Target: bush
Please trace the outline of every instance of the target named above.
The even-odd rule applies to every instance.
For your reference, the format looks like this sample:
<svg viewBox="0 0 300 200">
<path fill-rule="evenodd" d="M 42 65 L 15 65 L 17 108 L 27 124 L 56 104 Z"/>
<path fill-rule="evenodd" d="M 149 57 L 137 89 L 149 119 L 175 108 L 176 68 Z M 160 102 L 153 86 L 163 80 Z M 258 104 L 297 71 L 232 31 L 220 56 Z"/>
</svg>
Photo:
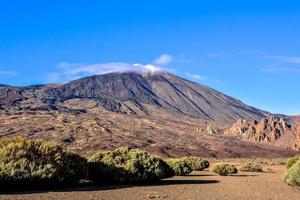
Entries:
<svg viewBox="0 0 300 200">
<path fill-rule="evenodd" d="M 288 184 L 292 186 L 300 186 L 300 160 L 297 161 L 297 162 L 288 169 L 284 176 L 284 181 Z"/>
<path fill-rule="evenodd" d="M 211 171 L 211 172 L 216 173 L 222 176 L 227 176 L 233 174 L 237 174 L 238 170 L 237 169 L 234 165 L 226 164 L 220 164 L 213 166 L 212 170 Z"/>
<path fill-rule="evenodd" d="M 300 161 L 300 156 L 295 156 L 289 159 L 288 160 L 286 164 L 287 169 L 291 168 L 299 159 Z"/>
<path fill-rule="evenodd" d="M 2 186 L 13 185 L 19 185 L 30 186 L 34 185 L 39 186 L 56 186 L 62 184 L 76 184 L 80 179 L 85 177 L 87 171 L 86 160 L 78 155 L 62 151 L 62 148 L 51 142 L 47 142 L 40 140 L 29 140 L 19 137 L 12 139 L 0 140 L 0 183 Z"/>
<path fill-rule="evenodd" d="M 187 164 L 191 167 L 193 171 L 200 171 L 206 168 L 209 168 L 210 165 L 208 161 L 200 157 L 186 157 L 184 158 L 183 158 Z"/>
<path fill-rule="evenodd" d="M 166 161 L 167 163 L 171 168 L 174 174 L 178 176 L 183 176 L 191 173 L 192 171 L 192 169 L 187 163 L 184 159 L 167 159 Z"/>
<path fill-rule="evenodd" d="M 164 161 L 157 157 L 155 157 L 144 151 L 137 149 L 130 149 L 126 147 L 122 147 L 112 151 L 99 152 L 90 157 L 88 161 L 89 171 L 89 179 L 98 182 L 134 182 L 139 181 L 150 182 L 157 181 L 161 179 L 173 176 L 172 170 Z"/>
<path fill-rule="evenodd" d="M 263 170 L 261 165 L 257 163 L 249 162 L 246 163 L 239 168 L 240 171 L 249 172 L 262 172 Z"/>
</svg>

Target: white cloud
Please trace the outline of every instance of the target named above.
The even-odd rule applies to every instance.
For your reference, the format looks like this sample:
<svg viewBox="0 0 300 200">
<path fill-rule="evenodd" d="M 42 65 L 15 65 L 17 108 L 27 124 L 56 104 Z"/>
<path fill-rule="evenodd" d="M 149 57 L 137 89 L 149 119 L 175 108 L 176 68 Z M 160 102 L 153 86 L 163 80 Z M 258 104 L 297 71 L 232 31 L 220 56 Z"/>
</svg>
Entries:
<svg viewBox="0 0 300 200">
<path fill-rule="evenodd" d="M 186 73 L 186 76 L 190 78 L 191 79 L 198 80 L 202 80 L 206 79 L 206 78 L 200 75 L 196 74 Z"/>
<path fill-rule="evenodd" d="M 91 64 L 87 65 L 79 63 L 74 63 L 62 62 L 57 65 L 58 72 L 52 73 L 48 75 L 47 81 L 50 82 L 65 82 L 76 79 L 86 76 L 94 75 L 98 75 L 117 72 L 121 73 L 124 72 L 148 73 L 153 73 L 161 71 L 169 71 L 168 69 L 160 67 L 155 65 L 149 64 L 144 64 L 136 63 L 138 64 L 121 63 L 123 62 L 115 63 L 105 63 Z"/>
<path fill-rule="evenodd" d="M 163 54 L 152 62 L 157 65 L 166 65 L 173 61 L 173 57 L 172 56 L 165 54 Z"/>
<path fill-rule="evenodd" d="M 271 68 L 266 68 L 262 69 L 262 71 L 267 72 L 274 72 L 272 73 L 279 72 L 298 72 L 296 73 L 300 72 L 300 69 L 289 67 L 269 67 Z"/>
<path fill-rule="evenodd" d="M 300 64 L 300 57 L 298 56 L 288 56 L 274 55 L 270 55 L 263 53 L 261 53 L 261 55 L 263 59 L 272 60 L 285 63 Z"/>
<path fill-rule="evenodd" d="M 160 67 L 171 63 L 174 59 L 172 56 L 167 54 L 163 54 L 153 61 L 153 64 L 146 64 L 136 63 L 134 64 L 121 62 L 101 63 L 91 64 L 77 63 L 61 62 L 57 64 L 56 69 L 57 67 L 57 72 L 54 72 L 47 75 L 47 82 L 53 82 L 51 83 L 60 82 L 65 82 L 83 77 L 93 75 L 98 75 L 117 72 L 121 73 L 124 72 L 148 73 L 153 73 L 161 71 L 170 71 L 174 73 L 177 70 L 170 68 Z"/>
</svg>

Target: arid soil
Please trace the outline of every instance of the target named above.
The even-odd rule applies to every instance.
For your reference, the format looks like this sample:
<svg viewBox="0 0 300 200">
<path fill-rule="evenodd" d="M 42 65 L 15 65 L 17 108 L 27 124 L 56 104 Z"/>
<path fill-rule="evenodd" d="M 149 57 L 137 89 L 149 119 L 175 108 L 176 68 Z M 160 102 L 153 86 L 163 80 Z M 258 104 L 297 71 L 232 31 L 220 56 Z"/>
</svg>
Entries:
<svg viewBox="0 0 300 200">
<path fill-rule="evenodd" d="M 140 148 L 159 156 L 164 157 L 181 157 L 191 155 L 205 157 L 246 157 L 250 158 L 257 157 L 271 158 L 286 157 L 291 156 L 299 152 L 276 147 L 240 141 L 233 137 L 229 137 L 212 130 L 207 130 L 207 127 L 216 126 L 213 122 L 204 121 L 200 119 L 192 118 L 181 115 L 170 114 L 162 110 L 159 112 L 155 113 L 156 109 L 148 106 L 148 110 L 153 110 L 152 116 L 123 114 L 111 112 L 101 108 L 93 107 L 93 102 L 84 102 L 77 101 L 69 107 L 76 109 L 76 105 L 90 110 L 89 113 L 78 113 L 46 111 L 34 111 L 30 113 L 21 111 L 7 114 L 0 114 L 0 138 L 22 136 L 27 138 L 42 139 L 56 142 L 68 150 L 88 156 L 100 150 L 114 149 L 121 146 L 128 146 L 134 148 Z"/>
<path fill-rule="evenodd" d="M 291 117 L 291 121 L 295 124 L 296 124 L 300 125 L 300 115 L 296 116 Z"/>
<path fill-rule="evenodd" d="M 148 185 L 117 185 L 95 186 L 88 186 L 78 187 L 74 189 L 70 189 L 55 191 L 45 191 L 10 193 L 0 195 L 0 200 L 44 200 L 49 199 L 72 200 L 92 200 L 101 199 L 106 200 L 131 199 L 182 199 L 191 200 L 195 199 L 216 200 L 228 199 L 233 200 L 249 199 L 262 200 L 271 200 L 275 199 L 282 200 L 294 200 L 299 199 L 300 193 L 300 188 L 287 186 L 281 179 L 285 170 L 285 166 L 280 164 L 272 165 L 268 164 L 263 166 L 265 171 L 261 173 L 239 172 L 237 175 L 225 177 L 220 176 L 210 173 L 208 170 L 200 172 L 195 172 L 188 176 L 176 177 L 164 180 L 156 184 Z M 240 161 L 230 161 L 233 163 Z"/>
</svg>

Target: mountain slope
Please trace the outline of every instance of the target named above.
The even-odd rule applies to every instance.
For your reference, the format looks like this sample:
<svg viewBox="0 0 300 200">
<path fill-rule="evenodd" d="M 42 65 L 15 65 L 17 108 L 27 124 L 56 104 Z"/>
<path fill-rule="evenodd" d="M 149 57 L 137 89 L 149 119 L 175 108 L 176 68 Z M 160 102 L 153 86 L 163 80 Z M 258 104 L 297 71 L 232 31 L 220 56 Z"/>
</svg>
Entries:
<svg viewBox="0 0 300 200">
<path fill-rule="evenodd" d="M 49 98 L 55 98 L 55 101 L 63 102 L 67 100 L 79 98 L 93 99 L 106 109 L 117 112 L 122 112 L 126 110 L 136 110 L 136 108 L 149 115 L 149 110 L 146 109 L 144 105 L 152 105 L 156 107 L 198 118 L 215 121 L 224 124 L 233 123 L 237 118 L 250 119 L 259 119 L 269 114 L 265 112 L 246 105 L 239 101 L 205 86 L 188 81 L 166 72 L 152 74 L 124 73 L 114 73 L 89 77 L 73 81 L 56 88 L 50 88 L 45 92 Z M 131 102 L 130 106 L 125 102 Z"/>
<path fill-rule="evenodd" d="M 165 109 L 171 112 L 174 112 L 193 117 L 217 122 L 225 125 L 233 123 L 240 118 L 250 120 L 259 119 L 269 114 L 268 113 L 246 105 L 238 100 L 223 94 L 210 88 L 181 78 L 169 73 L 163 72 L 154 74 L 148 73 L 144 74 L 132 73 L 115 73 L 93 76 L 80 79 L 61 85 L 54 85 L 23 87 L 23 88 L 4 86 L 0 86 L 0 108 L 5 109 L 16 107 L 19 109 L 29 109 L 33 107 L 36 109 L 54 108 L 63 107 L 65 102 L 75 99 L 83 99 L 94 100 L 99 105 L 110 111 L 126 113 L 136 113 L 151 114 L 150 110 L 146 109 L 147 105 L 155 106 L 158 109 Z"/>
<path fill-rule="evenodd" d="M 167 74 L 163 74 L 153 75 L 147 76 L 147 80 L 151 83 L 152 88 L 154 92 L 160 99 L 176 108 L 181 112 L 188 115 L 195 117 L 200 117 L 218 122 L 227 124 L 232 122 L 239 118 L 248 119 L 258 119 L 264 116 L 268 115 L 268 113 L 252 107 L 245 104 L 238 100 L 228 96 L 208 87 L 180 78 L 171 74 L 165 73 Z"/>
</svg>

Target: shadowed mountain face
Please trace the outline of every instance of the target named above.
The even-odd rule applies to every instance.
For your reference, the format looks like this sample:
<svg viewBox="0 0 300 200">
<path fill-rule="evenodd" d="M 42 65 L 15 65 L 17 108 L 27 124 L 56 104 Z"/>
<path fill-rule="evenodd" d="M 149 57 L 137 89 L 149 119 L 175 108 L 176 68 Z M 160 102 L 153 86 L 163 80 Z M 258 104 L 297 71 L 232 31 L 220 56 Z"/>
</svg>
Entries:
<svg viewBox="0 0 300 200">
<path fill-rule="evenodd" d="M 257 119 L 267 115 L 267 113 L 255 108 L 248 106 L 244 104 L 238 100 L 223 94 L 217 91 L 210 88 L 178 77 L 170 74 L 165 74 L 161 75 L 151 75 L 146 77 L 146 79 L 150 84 L 154 92 L 159 98 L 162 102 L 163 106 L 165 104 L 170 105 L 181 113 L 195 117 L 198 117 L 226 124 L 233 121 L 238 118 L 253 119 Z"/>
<path fill-rule="evenodd" d="M 64 99 L 81 98 L 90 98 L 94 99 L 109 98 L 118 101 L 122 102 L 129 101 L 135 101 L 140 103 L 153 104 L 158 104 L 158 99 L 152 90 L 149 84 L 141 75 L 133 73 L 115 73 L 111 74 L 103 75 L 88 77 L 73 81 L 62 86 L 54 89 L 50 89 L 47 91 L 50 95 Z"/>
</svg>

